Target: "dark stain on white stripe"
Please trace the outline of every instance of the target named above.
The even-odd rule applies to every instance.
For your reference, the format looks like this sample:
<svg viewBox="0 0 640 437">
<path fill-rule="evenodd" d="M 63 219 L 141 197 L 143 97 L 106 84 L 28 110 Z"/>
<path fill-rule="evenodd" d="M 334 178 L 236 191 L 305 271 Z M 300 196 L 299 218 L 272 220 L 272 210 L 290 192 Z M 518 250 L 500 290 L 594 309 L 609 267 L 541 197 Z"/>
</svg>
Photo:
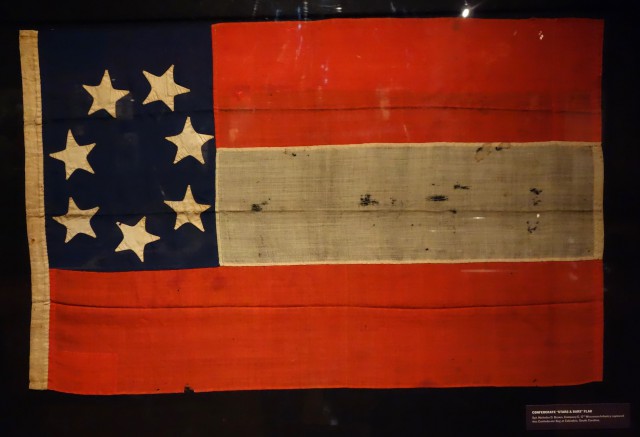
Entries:
<svg viewBox="0 0 640 437">
<path fill-rule="evenodd" d="M 448 201 L 448 196 L 440 194 L 436 195 L 433 195 L 427 198 L 427 200 L 435 202 Z"/>
<path fill-rule="evenodd" d="M 264 206 L 268 205 L 270 198 L 267 200 L 263 201 L 259 203 L 255 203 L 251 205 L 251 211 L 255 212 L 259 212 L 262 211 Z"/>
<path fill-rule="evenodd" d="M 359 205 L 365 207 L 370 206 L 374 206 L 379 204 L 379 202 L 371 197 L 371 194 L 365 194 L 360 196 L 360 201 Z"/>
</svg>

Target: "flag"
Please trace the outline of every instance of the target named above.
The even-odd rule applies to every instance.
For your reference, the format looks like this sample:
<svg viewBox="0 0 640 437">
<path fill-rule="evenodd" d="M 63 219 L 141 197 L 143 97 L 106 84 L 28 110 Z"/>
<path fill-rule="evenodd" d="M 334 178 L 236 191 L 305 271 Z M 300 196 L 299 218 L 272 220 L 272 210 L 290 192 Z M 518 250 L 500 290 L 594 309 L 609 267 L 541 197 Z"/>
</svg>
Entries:
<svg viewBox="0 0 640 437">
<path fill-rule="evenodd" d="M 103 394 L 295 388 L 361 387 L 365 388 L 569 385 L 601 380 L 603 328 L 602 287 L 602 175 L 600 94 L 602 22 L 582 19 L 473 20 L 447 19 L 344 19 L 304 22 L 136 25 L 21 31 L 21 46 L 25 127 L 27 221 L 32 272 L 31 387 L 77 393 Z"/>
</svg>

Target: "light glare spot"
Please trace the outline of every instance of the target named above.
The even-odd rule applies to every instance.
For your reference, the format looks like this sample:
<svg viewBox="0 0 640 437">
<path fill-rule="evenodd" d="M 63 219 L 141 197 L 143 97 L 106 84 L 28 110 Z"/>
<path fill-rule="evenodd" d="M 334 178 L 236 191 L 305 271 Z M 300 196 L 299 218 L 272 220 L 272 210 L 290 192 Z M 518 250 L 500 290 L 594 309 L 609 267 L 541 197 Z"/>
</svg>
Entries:
<svg viewBox="0 0 640 437">
<path fill-rule="evenodd" d="M 462 11 L 461 15 L 463 18 L 467 18 L 468 17 L 470 13 L 470 9 L 467 7 L 465 7 Z"/>
</svg>

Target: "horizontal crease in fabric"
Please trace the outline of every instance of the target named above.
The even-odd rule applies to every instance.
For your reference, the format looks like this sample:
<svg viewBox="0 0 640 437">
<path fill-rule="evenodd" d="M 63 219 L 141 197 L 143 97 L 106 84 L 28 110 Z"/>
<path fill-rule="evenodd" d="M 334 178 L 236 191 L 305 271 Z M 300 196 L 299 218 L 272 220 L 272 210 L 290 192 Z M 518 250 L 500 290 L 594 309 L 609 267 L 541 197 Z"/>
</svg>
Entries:
<svg viewBox="0 0 640 437">
<path fill-rule="evenodd" d="M 229 209 L 221 210 L 205 210 L 201 213 L 248 213 L 252 214 L 261 213 L 299 213 L 322 212 L 349 213 L 349 212 L 376 213 L 387 213 L 394 214 L 418 212 L 439 214 L 444 213 L 452 213 L 451 209 L 434 210 L 420 209 L 382 209 L 374 206 L 369 208 L 361 207 L 361 209 L 320 209 L 298 210 L 272 210 L 264 209 L 258 212 L 249 209 L 241 210 L 233 210 Z M 456 209 L 456 213 L 508 213 L 517 214 L 540 213 L 590 213 L 594 211 L 600 211 L 601 209 L 591 210 L 593 209 L 551 210 L 534 209 L 526 210 L 495 210 L 485 209 L 481 210 L 463 209 Z M 177 212 L 162 212 L 140 212 L 136 213 L 104 214 L 96 213 L 95 217 L 124 217 L 157 216 L 175 214 Z M 29 217 L 39 218 L 46 217 L 59 217 L 59 214 L 29 214 Z M 72 217 L 87 216 L 85 215 L 77 214 Z"/>
<path fill-rule="evenodd" d="M 347 305 L 280 305 L 276 306 L 244 305 L 225 305 L 203 306 L 168 306 L 146 307 L 120 306 L 109 306 L 87 305 L 67 303 L 55 301 L 51 301 L 52 304 L 71 307 L 106 310 L 116 309 L 131 310 L 155 310 L 208 309 L 279 309 L 283 310 L 292 309 L 306 309 L 323 308 L 332 309 L 349 308 L 358 309 L 410 311 L 437 310 L 454 310 L 504 308 L 530 307 L 585 304 L 596 303 L 602 303 L 601 299 L 595 300 L 541 303 L 517 304 L 497 305 L 476 305 L 462 306 L 440 307 L 419 307 L 385 306 Z"/>
<path fill-rule="evenodd" d="M 331 107 L 309 108 L 302 107 L 298 108 L 292 108 L 274 107 L 276 108 L 256 107 L 239 108 L 231 107 L 222 107 L 218 106 L 213 109 L 220 112 L 232 112 L 281 111 L 285 112 L 296 111 L 348 111 L 387 110 L 391 111 L 396 110 L 458 110 L 485 111 L 518 112 L 534 112 L 564 114 L 572 114 L 597 115 L 601 114 L 601 110 L 590 111 L 562 110 L 547 108 L 508 108 L 486 107 L 441 106 L 375 106 L 369 107 L 365 106 L 361 107 Z"/>
<path fill-rule="evenodd" d="M 391 214 L 414 213 L 429 213 L 438 214 L 447 213 L 451 214 L 452 210 L 450 209 L 427 210 L 429 209 L 393 209 L 393 207 L 367 206 L 363 206 L 358 209 L 322 209 L 324 208 L 302 210 L 298 209 L 274 210 L 264 209 L 257 211 L 246 209 L 217 209 L 215 213 L 245 213 L 249 214 L 264 213 L 309 213 L 313 212 L 358 213 L 387 213 Z M 594 209 L 536 209 L 521 210 L 498 210 L 484 209 L 480 210 L 476 209 L 455 209 L 456 213 L 497 213 L 518 214 L 541 213 L 592 213 Z M 443 207 L 448 206 L 455 206 L 455 201 L 450 204 L 444 204 Z"/>
</svg>

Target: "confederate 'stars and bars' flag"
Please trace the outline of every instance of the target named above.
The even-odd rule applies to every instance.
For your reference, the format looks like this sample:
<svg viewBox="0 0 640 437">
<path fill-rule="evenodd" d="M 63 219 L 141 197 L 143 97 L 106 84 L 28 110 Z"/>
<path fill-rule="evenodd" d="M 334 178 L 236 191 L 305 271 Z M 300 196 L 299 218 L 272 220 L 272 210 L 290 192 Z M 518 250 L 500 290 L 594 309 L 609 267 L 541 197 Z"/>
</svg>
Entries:
<svg viewBox="0 0 640 437">
<path fill-rule="evenodd" d="M 367 387 L 547 386 L 601 381 L 603 328 L 602 285 L 602 181 L 600 89 L 602 22 L 582 19 L 473 20 L 447 19 L 346 19 L 320 21 L 47 29 L 21 32 L 25 126 L 27 215 L 32 272 L 31 388 L 101 394 L 286 388 Z"/>
</svg>

